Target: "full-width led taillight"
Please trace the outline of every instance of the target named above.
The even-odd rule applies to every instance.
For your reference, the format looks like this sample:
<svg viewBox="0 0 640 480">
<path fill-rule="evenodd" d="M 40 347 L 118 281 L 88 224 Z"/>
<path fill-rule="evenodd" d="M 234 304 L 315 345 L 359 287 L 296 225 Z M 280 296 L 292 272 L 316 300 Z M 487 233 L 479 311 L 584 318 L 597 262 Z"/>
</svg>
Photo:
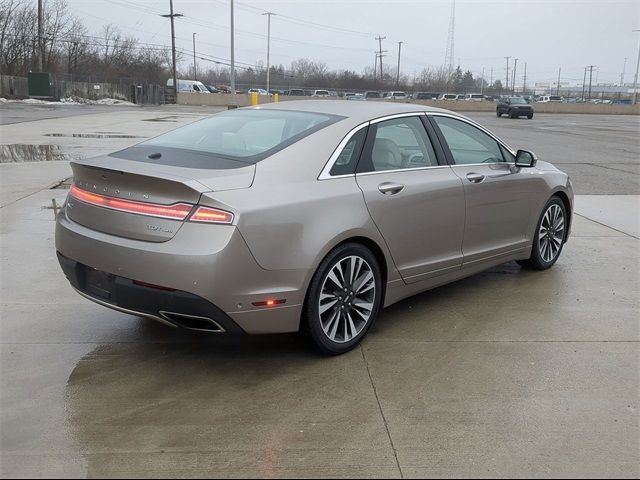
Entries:
<svg viewBox="0 0 640 480">
<path fill-rule="evenodd" d="M 201 206 L 193 213 L 189 219 L 189 221 L 196 222 L 210 223 L 229 224 L 233 223 L 234 215 L 231 213 L 226 211 L 208 207 Z"/>
<path fill-rule="evenodd" d="M 126 200 L 102 195 L 84 190 L 74 185 L 70 188 L 70 196 L 82 202 L 106 208 L 123 212 L 162 218 L 180 220 L 185 220 L 194 206 L 184 203 L 178 203 L 171 205 L 165 205 L 134 201 Z"/>
</svg>

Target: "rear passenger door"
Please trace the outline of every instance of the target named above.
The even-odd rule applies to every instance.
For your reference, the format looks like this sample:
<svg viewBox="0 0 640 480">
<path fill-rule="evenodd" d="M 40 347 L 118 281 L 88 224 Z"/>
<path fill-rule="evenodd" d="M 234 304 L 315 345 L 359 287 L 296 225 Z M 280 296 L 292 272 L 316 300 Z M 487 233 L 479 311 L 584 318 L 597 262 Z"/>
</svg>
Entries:
<svg viewBox="0 0 640 480">
<path fill-rule="evenodd" d="M 362 191 L 371 216 L 384 238 L 393 258 L 394 262 L 405 282 L 412 283 L 461 268 L 465 205 L 462 182 L 444 162 L 444 155 L 439 145 L 431 141 L 426 129 L 432 130 L 424 115 L 412 114 L 374 120 L 369 127 L 364 148 L 359 160 L 355 180 Z"/>
</svg>

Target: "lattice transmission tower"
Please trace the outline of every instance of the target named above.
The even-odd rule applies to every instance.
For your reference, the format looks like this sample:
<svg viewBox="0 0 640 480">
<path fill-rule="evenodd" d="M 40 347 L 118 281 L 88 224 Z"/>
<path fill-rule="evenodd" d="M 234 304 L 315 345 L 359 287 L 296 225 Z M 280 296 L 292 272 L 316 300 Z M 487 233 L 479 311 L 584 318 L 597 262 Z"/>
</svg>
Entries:
<svg viewBox="0 0 640 480">
<path fill-rule="evenodd" d="M 452 5 L 450 21 L 447 42 L 445 58 L 445 66 L 451 74 L 453 70 L 454 62 L 454 49 L 455 27 L 455 0 L 452 0 Z"/>
</svg>

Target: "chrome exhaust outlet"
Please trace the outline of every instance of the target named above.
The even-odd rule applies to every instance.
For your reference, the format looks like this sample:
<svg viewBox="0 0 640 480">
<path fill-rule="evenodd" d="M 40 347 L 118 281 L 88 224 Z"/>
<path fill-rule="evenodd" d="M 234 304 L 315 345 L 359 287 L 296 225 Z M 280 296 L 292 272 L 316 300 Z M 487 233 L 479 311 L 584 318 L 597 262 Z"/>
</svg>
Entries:
<svg viewBox="0 0 640 480">
<path fill-rule="evenodd" d="M 196 331 L 201 331 L 213 333 L 224 333 L 225 329 L 214 320 L 208 317 L 198 316 L 174 312 L 162 311 L 158 311 L 159 315 L 174 325 L 186 329 Z"/>
</svg>

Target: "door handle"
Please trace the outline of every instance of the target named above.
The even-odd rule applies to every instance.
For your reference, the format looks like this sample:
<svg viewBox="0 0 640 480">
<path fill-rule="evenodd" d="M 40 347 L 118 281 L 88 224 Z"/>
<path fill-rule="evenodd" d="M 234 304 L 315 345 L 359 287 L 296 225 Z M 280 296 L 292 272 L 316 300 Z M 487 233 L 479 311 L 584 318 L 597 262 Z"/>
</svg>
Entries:
<svg viewBox="0 0 640 480">
<path fill-rule="evenodd" d="M 383 182 L 385 183 L 381 183 L 378 187 L 378 190 L 382 193 L 386 195 L 393 195 L 399 193 L 404 187 L 404 185 L 395 183 L 387 182 Z"/>
<path fill-rule="evenodd" d="M 472 183 L 478 183 L 482 182 L 485 178 L 485 176 L 481 174 L 471 172 L 473 173 L 467 173 L 466 178 Z"/>
</svg>

